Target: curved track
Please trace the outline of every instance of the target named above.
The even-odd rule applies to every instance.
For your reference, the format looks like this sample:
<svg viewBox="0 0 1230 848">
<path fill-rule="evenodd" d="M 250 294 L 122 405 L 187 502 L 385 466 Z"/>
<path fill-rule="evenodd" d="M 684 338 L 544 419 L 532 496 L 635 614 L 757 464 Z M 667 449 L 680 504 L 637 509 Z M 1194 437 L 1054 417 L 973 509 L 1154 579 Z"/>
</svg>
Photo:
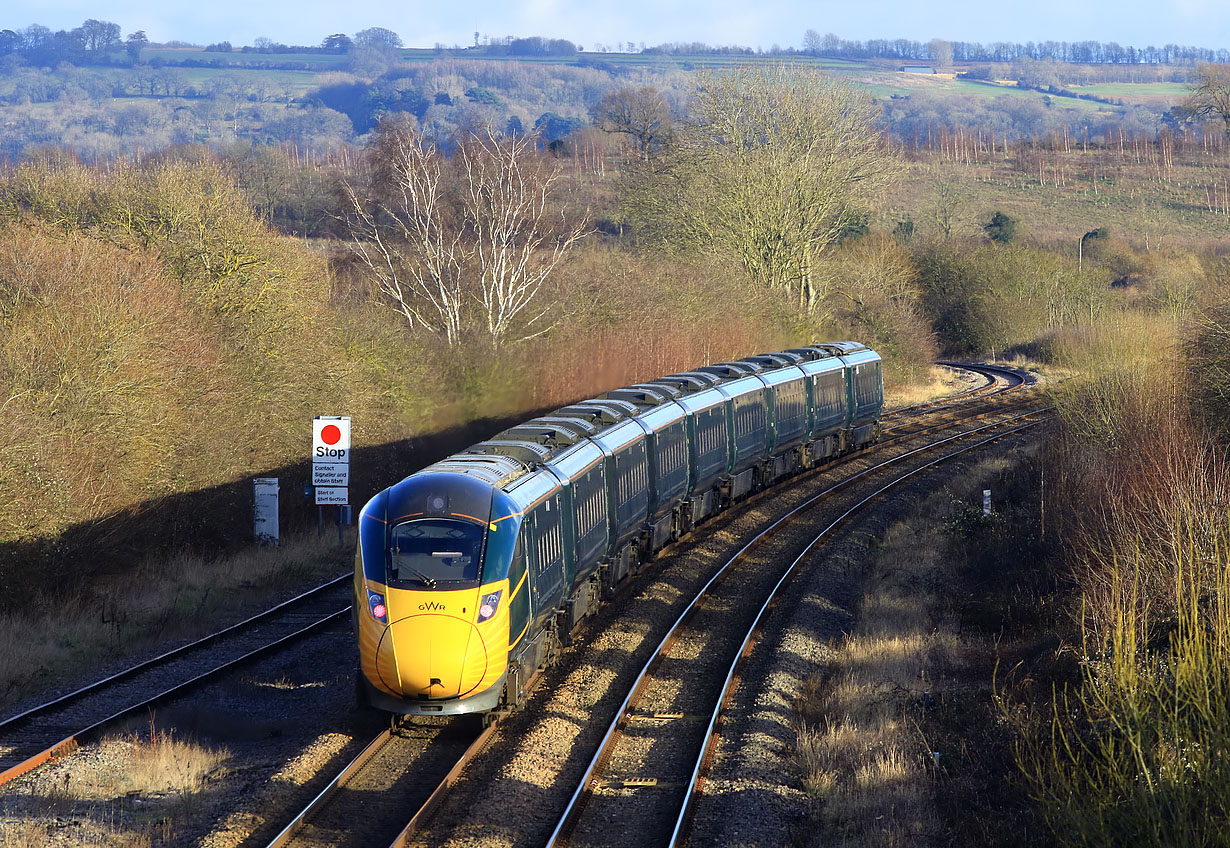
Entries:
<svg viewBox="0 0 1230 848">
<path fill-rule="evenodd" d="M 461 772 L 484 748 L 498 724 L 481 731 L 470 716 L 414 726 L 412 731 L 387 731 L 377 736 L 270 844 L 270 848 L 292 845 L 384 844 L 395 827 L 403 827 L 390 844 L 400 847 L 421 828 Z M 741 656 L 751 637 L 738 638 L 754 629 L 769 601 L 758 612 L 747 609 L 746 597 L 772 595 L 785 582 L 780 570 L 766 569 L 763 564 L 778 552 L 772 549 L 774 531 L 807 512 L 808 508 L 832 493 L 893 464 L 986 429 L 1004 426 L 1001 421 L 953 436 L 946 437 L 855 474 L 817 494 L 781 518 L 746 545 L 716 573 L 660 645 L 649 665 L 666 668 L 669 692 L 658 700 L 664 702 L 676 691 L 698 691 L 701 680 L 722 683 L 721 671 L 683 669 L 688 656 Z M 581 809 L 607 789 L 616 797 L 624 787 L 656 787 L 658 798 L 677 797 L 676 810 L 684 809 L 692 787 L 702 774 L 700 753 L 710 748 L 718 710 L 734 676 L 733 668 L 718 692 L 698 695 L 694 707 L 657 710 L 646 665 L 607 734 L 609 738 L 652 748 L 656 767 L 670 761 L 674 770 L 670 777 L 617 776 L 618 752 L 606 746 L 595 756 L 568 810 Z M 984 395 L 1000 395 L 1032 382 L 1019 372 L 991 366 L 952 364 L 988 375 L 988 383 L 941 403 L 922 405 L 918 430 L 895 433 L 881 445 L 951 427 L 963 418 L 944 415 L 950 408 L 966 412 L 965 419 L 988 415 L 988 409 L 1003 411 L 1003 404 L 985 407 L 977 402 Z M 594 829 L 610 831 L 610 816 L 620 814 L 598 799 L 589 813 Z M 669 657 L 670 649 L 682 639 L 678 630 L 685 619 L 706 644 L 686 639 L 686 656 Z M 754 578 L 733 579 L 731 575 L 760 547 Z M 646 801 L 633 799 L 636 821 L 645 825 L 662 817 L 649 814 Z M 576 828 L 579 820 L 570 811 L 552 836 L 553 843 Z M 370 822 L 385 818 L 384 825 L 368 834 L 355 833 L 355 822 Z M 730 621 L 732 608 L 756 617 L 737 627 Z M 617 841 L 638 844 L 636 834 L 621 833 Z M 686 740 L 669 738 L 676 729 Z"/>
<path fill-rule="evenodd" d="M 745 656 L 764 616 L 795 569 L 811 550 L 854 514 L 921 471 L 1034 424 L 1030 423 L 1009 429 L 902 472 L 853 505 L 816 535 L 782 572 L 765 566 L 782 560 L 778 537 L 781 527 L 806 515 L 813 505 L 860 479 L 910 458 L 1008 423 L 1000 420 L 926 445 L 874 466 L 816 494 L 758 534 L 714 575 L 677 619 L 637 677 L 552 834 L 548 845 L 611 845 L 612 824 L 617 822 L 621 840 L 640 845 L 677 844 L 686 821 L 689 804 L 717 734 L 719 714 L 732 687 L 741 658 Z M 748 597 L 765 598 L 756 610 L 746 604 Z M 654 788 L 655 792 L 629 793 L 627 789 Z M 729 661 L 729 670 L 722 674 L 722 657 Z M 1012 421 L 1038 414 L 1030 412 L 1007 420 Z"/>
</svg>

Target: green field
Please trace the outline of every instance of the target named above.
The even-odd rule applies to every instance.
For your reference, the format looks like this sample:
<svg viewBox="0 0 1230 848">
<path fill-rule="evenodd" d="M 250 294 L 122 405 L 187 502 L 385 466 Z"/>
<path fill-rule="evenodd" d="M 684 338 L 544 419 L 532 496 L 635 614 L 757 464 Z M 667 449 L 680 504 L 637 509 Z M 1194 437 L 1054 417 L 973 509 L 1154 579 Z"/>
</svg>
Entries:
<svg viewBox="0 0 1230 848">
<path fill-rule="evenodd" d="M 888 72 L 877 72 L 852 81 L 865 87 L 877 98 L 909 96 L 916 94 L 931 94 L 939 97 L 969 99 L 987 102 L 1006 97 L 1028 101 L 1035 101 L 1045 106 L 1049 100 L 1051 108 L 1068 108 L 1089 112 L 1113 112 L 1117 108 L 1099 102 L 1072 98 L 1058 98 L 1035 90 L 957 79 L 947 79 L 942 77 Z"/>
<path fill-rule="evenodd" d="M 1111 83 L 1087 85 L 1072 85 L 1067 87 L 1077 93 L 1094 95 L 1100 97 L 1121 99 L 1125 103 L 1137 103 L 1153 105 L 1160 105 L 1170 102 L 1176 102 L 1187 96 L 1191 90 L 1191 86 L 1181 83 Z"/>
<path fill-rule="evenodd" d="M 801 55 L 795 56 L 583 52 L 571 57 L 492 55 L 473 49 L 443 50 L 431 48 L 406 48 L 400 51 L 402 61 L 418 64 L 448 59 L 568 66 L 593 65 L 653 71 L 720 69 L 737 65 L 787 62 L 847 77 L 880 98 L 907 96 L 924 92 L 943 97 L 973 98 L 984 102 L 1005 96 L 1045 102 L 1043 93 L 1008 85 L 899 72 L 896 63 L 867 61 L 863 62 Z M 186 60 L 223 63 L 219 68 L 179 68 L 199 87 L 221 73 L 268 76 L 263 82 L 299 97 L 319 84 L 317 74 L 345 70 L 349 56 L 334 54 L 292 53 L 283 54 L 206 52 L 199 48 L 147 49 L 141 54 L 144 62 L 160 59 L 174 66 Z M 1108 83 L 1068 87 L 1071 91 L 1136 104 L 1165 108 L 1187 94 L 1189 87 L 1181 83 Z M 1051 97 L 1051 105 L 1088 112 L 1111 112 L 1115 107 L 1089 100 Z M 303 63 L 312 70 L 281 70 L 270 67 L 243 67 L 256 63 L 278 64 Z"/>
<path fill-rule="evenodd" d="M 222 65 L 273 64 L 301 63 L 327 70 L 335 70 L 346 64 L 348 56 L 335 54 L 295 53 L 246 53 L 235 51 L 229 53 L 207 52 L 200 48 L 147 48 L 141 52 L 141 60 L 147 63 L 160 59 L 171 66 L 188 60 Z"/>
<path fill-rule="evenodd" d="M 311 71 L 235 68 L 176 68 L 198 89 L 207 88 L 210 82 L 220 77 L 235 78 L 249 85 L 259 82 L 269 88 L 279 91 L 287 91 L 292 97 L 300 98 L 321 85 L 321 74 L 336 72 L 332 70 Z"/>
</svg>

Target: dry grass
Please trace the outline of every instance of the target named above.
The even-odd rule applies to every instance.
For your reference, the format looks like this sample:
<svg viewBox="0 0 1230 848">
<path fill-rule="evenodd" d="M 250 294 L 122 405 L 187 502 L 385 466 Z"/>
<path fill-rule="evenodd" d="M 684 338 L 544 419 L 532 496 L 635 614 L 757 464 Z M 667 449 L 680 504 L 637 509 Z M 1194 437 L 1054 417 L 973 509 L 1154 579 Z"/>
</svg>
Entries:
<svg viewBox="0 0 1230 848">
<path fill-rule="evenodd" d="M 144 829 L 134 832 L 99 823 L 74 822 L 49 824 L 42 822 L 0 822 L 0 847 L 5 848 L 47 848 L 51 846 L 82 846 L 104 848 L 152 848 L 155 829 Z"/>
<path fill-rule="evenodd" d="M 178 825 L 202 800 L 202 795 L 224 776 L 229 753 L 157 731 L 152 723 L 148 733 L 105 739 L 87 755 L 83 751 L 54 763 L 38 776 L 36 795 L 7 798 L 6 820 L 0 823 L 0 846 L 109 846 L 113 848 L 147 848 L 155 844 L 178 844 L 183 840 Z"/>
<path fill-rule="evenodd" d="M 999 776 L 985 767 L 986 728 L 961 726 L 954 735 L 951 725 L 989 714 L 992 666 L 981 661 L 990 645 L 968 640 L 954 598 L 963 594 L 964 555 L 938 530 L 956 528 L 970 518 L 980 527 L 990 526 L 981 516 L 981 489 L 999 487 L 1015 473 L 1019 458 L 988 458 L 960 472 L 961 484 L 928 497 L 910 518 L 889 527 L 872 557 L 855 625 L 840 644 L 835 662 L 822 674 L 807 681 L 795 707 L 797 739 L 795 759 L 805 787 L 813 798 L 808 825 L 809 844 L 857 848 L 961 844 L 976 833 L 987 844 L 1018 844 L 994 838 L 994 823 L 970 828 L 964 815 L 990 815 L 988 797 L 1000 797 L 984 783 Z M 955 820 L 953 798 L 960 798 Z"/>
<path fill-rule="evenodd" d="M 38 612 L 20 611 L 0 615 L 0 640 L 9 647 L 0 654 L 0 704 L 11 705 L 87 671 L 97 675 L 98 665 L 152 652 L 156 648 L 206 634 L 287 596 L 289 588 L 317 582 L 340 573 L 348 566 L 351 548 L 309 534 L 285 538 L 280 548 L 253 548 L 229 557 L 213 559 L 182 553 L 167 560 L 150 560 L 133 569 L 133 573 L 112 577 L 76 593 L 63 593 L 45 602 Z"/>
<path fill-rule="evenodd" d="M 69 784 L 72 797 L 79 800 L 103 800 L 121 794 L 137 793 L 143 795 L 175 793 L 183 795 L 202 792 L 211 777 L 230 756 L 226 750 L 209 748 L 188 740 L 179 739 L 169 732 L 159 732 L 151 727 L 148 737 L 132 736 L 104 742 L 104 748 L 109 745 L 119 747 L 121 751 L 109 758 L 113 765 L 104 772 L 95 774 L 79 773 Z"/>
<path fill-rule="evenodd" d="M 1179 846 L 1224 844 L 1230 787 L 1225 716 L 1230 707 L 1225 671 L 1230 662 L 1230 533 L 1225 510 L 1230 501 L 1230 471 L 1223 449 L 1191 417 L 1185 366 L 1177 348 L 1179 323 L 1156 316 L 1129 316 L 1060 345 L 1085 374 L 1060 396 L 1063 425 L 1051 448 L 1047 472 L 1057 503 L 1054 519 L 1078 596 L 1072 612 L 1082 631 L 1079 680 L 1054 695 L 1053 709 L 1017 713 L 1020 765 L 1059 845 L 1160 844 Z"/>
<path fill-rule="evenodd" d="M 982 378 L 965 372 L 956 372 L 940 366 L 934 366 L 929 369 L 926 381 L 922 382 L 886 387 L 885 404 L 888 409 L 910 406 L 927 402 L 950 396 L 982 384 Z"/>
<path fill-rule="evenodd" d="M 796 757 L 807 789 L 818 801 L 815 824 L 823 830 L 817 844 L 848 846 L 909 846 L 937 844 L 943 828 L 934 807 L 932 780 L 933 760 L 917 726 L 918 709 L 923 700 L 937 695 L 937 678 L 953 661 L 956 636 L 950 623 L 937 618 L 937 600 L 929 590 L 942 566 L 934 540 L 919 521 L 892 526 L 874 560 L 854 630 L 843 640 L 835 666 L 823 678 L 810 679 L 796 707 L 798 716 Z"/>
</svg>

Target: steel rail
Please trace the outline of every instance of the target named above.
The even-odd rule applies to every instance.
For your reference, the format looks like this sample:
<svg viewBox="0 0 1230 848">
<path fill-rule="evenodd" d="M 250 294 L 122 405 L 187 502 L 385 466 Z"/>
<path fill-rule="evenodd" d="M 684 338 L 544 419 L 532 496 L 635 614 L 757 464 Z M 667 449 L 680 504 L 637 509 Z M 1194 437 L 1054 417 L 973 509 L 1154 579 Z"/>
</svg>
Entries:
<svg viewBox="0 0 1230 848">
<path fill-rule="evenodd" d="M 268 844 L 268 848 L 285 848 L 319 811 L 365 767 L 393 738 L 393 730 L 386 729 L 374 739 L 323 788 Z M 412 816 L 391 844 L 391 848 L 403 848 L 444 799 L 448 791 L 456 782 L 464 768 L 486 747 L 498 726 L 500 718 L 485 727 L 468 746 L 444 777 Z M 537 673 L 528 683 L 532 687 L 540 677 Z"/>
<path fill-rule="evenodd" d="M 173 659 L 179 658 L 220 638 L 239 631 L 320 593 L 353 578 L 353 572 L 348 572 L 228 627 L 150 658 L 49 701 L 35 706 L 0 721 L 0 731 L 12 728 L 56 707 L 60 707 L 131 677 L 138 673 Z"/>
<path fill-rule="evenodd" d="M 99 732 L 142 709 L 146 709 L 171 697 L 182 694 L 244 664 L 252 661 L 290 642 L 298 640 L 350 614 L 350 605 L 343 609 L 330 614 L 300 629 L 160 692 L 136 704 L 132 704 L 65 737 L 47 748 L 0 773 L 0 786 L 25 774 L 56 756 L 72 751 L 83 742 L 95 737 Z"/>
<path fill-rule="evenodd" d="M 477 739 L 471 744 L 433 792 L 391 843 L 390 848 L 403 848 L 443 800 L 448 790 L 456 782 L 465 766 L 483 750 L 493 734 L 499 720 L 486 727 Z"/>
<path fill-rule="evenodd" d="M 886 411 L 880 420 L 893 419 L 895 424 L 903 413 L 919 411 L 936 412 L 969 406 L 978 398 L 985 397 L 989 398 L 1031 385 L 1035 381 L 1030 374 L 1002 366 L 973 363 L 936 362 L 946 367 L 963 369 L 991 377 L 990 382 L 983 386 L 975 387 L 951 396 L 907 407 Z M 994 388 L 999 384 L 997 377 L 1015 381 L 1001 388 Z"/>
<path fill-rule="evenodd" d="M 786 569 L 763 603 L 738 650 L 726 676 L 716 705 L 710 717 L 700 751 L 684 794 L 684 800 L 667 848 L 676 848 L 687 824 L 692 802 L 705 766 L 713 752 L 718 737 L 717 724 L 733 693 L 733 683 L 742 666 L 746 663 L 761 629 L 761 624 L 767 612 L 777 602 L 779 590 L 793 577 L 796 569 L 822 540 L 874 500 L 918 474 L 971 451 L 1038 425 L 1042 421 L 1033 421 L 958 449 L 925 465 L 920 466 L 895 479 L 855 504 L 816 535 Z M 1026 413 L 1023 417 L 1037 413 Z"/>
<path fill-rule="evenodd" d="M 1041 412 L 1035 410 L 1001 421 L 991 423 L 947 437 L 871 466 L 832 485 L 803 502 L 780 517 L 750 540 L 713 574 L 675 621 L 654 650 L 630 688 L 628 694 L 622 702 L 562 815 L 547 844 L 547 848 L 555 847 L 572 827 L 580 810 L 581 802 L 591 784 L 591 780 L 609 751 L 612 742 L 618 735 L 633 700 L 640 692 L 653 667 L 676 637 L 681 626 L 695 611 L 712 586 L 724 575 L 729 568 L 763 540 L 806 509 L 831 494 L 874 472 L 913 456 L 951 442 Z"/>
<path fill-rule="evenodd" d="M 286 845 L 306 823 L 308 817 L 324 806 L 331 797 L 355 774 L 392 740 L 392 729 L 386 729 L 366 745 L 360 753 L 338 773 L 306 807 L 289 822 L 269 844 L 269 848 Z"/>
</svg>

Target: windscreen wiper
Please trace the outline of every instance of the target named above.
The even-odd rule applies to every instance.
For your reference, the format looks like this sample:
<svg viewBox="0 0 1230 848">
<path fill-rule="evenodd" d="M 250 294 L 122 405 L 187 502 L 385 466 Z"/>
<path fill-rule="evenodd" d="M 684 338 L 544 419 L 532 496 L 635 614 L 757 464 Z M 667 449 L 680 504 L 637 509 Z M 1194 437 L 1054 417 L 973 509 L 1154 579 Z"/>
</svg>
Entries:
<svg viewBox="0 0 1230 848">
<path fill-rule="evenodd" d="M 396 558 L 399 573 L 403 568 L 409 571 L 422 583 L 429 588 L 436 588 L 436 579 L 420 571 L 407 563 L 403 563 L 399 555 Z"/>
</svg>

